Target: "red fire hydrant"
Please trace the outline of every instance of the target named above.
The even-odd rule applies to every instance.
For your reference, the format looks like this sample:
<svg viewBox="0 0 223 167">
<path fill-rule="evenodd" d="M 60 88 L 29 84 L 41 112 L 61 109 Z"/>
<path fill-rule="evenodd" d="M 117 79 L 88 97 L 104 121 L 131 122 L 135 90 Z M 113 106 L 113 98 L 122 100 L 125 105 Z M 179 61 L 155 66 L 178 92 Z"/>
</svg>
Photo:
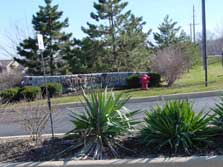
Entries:
<svg viewBox="0 0 223 167">
<path fill-rule="evenodd" d="M 141 88 L 144 90 L 147 90 L 148 89 L 148 85 L 150 80 L 150 78 L 147 74 L 143 74 L 140 79 L 141 81 L 141 86 L 142 84 Z"/>
</svg>

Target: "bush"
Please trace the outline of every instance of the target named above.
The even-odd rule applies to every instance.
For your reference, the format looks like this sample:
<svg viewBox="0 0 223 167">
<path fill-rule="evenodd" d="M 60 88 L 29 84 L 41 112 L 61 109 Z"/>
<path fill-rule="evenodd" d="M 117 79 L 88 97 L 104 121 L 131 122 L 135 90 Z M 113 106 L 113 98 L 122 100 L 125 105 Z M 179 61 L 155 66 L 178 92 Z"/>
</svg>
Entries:
<svg viewBox="0 0 223 167">
<path fill-rule="evenodd" d="M 0 72 L 0 91 L 3 90 L 15 87 L 15 86 L 19 86 L 20 85 L 23 78 L 23 74 L 21 72 L 13 70 L 14 71 L 6 72 L 7 71 Z"/>
<path fill-rule="evenodd" d="M 182 76 L 183 73 L 188 69 L 186 53 L 184 51 L 180 46 L 173 46 L 165 48 L 157 51 L 157 55 L 152 57 L 151 60 L 151 70 L 155 72 L 161 74 L 161 75 L 166 82 L 167 84 L 167 86 L 172 86 L 175 81 Z"/>
<path fill-rule="evenodd" d="M 15 101 L 19 100 L 18 97 L 19 88 L 15 87 L 17 88 L 12 88 L 2 91 L 0 94 L 1 99 L 2 103 L 14 102 Z"/>
<path fill-rule="evenodd" d="M 149 87 L 159 87 L 161 82 L 161 78 L 160 74 L 156 73 L 149 73 L 148 76 L 150 76 L 150 80 Z"/>
<path fill-rule="evenodd" d="M 32 86 L 28 86 L 21 88 L 21 90 L 19 92 L 20 101 L 22 99 L 24 99 L 30 101 L 36 100 L 35 99 L 39 96 L 40 96 L 41 91 L 40 87 Z"/>
<path fill-rule="evenodd" d="M 127 78 L 127 82 L 128 88 L 139 88 L 140 86 L 140 75 L 135 74 L 133 75 L 132 75 Z"/>
<path fill-rule="evenodd" d="M 62 84 L 58 83 L 48 83 L 46 84 L 41 86 L 42 95 L 45 96 L 46 96 L 46 86 L 48 89 L 50 97 L 54 97 L 62 94 L 63 89 Z"/>
<path fill-rule="evenodd" d="M 72 122 L 75 128 L 67 134 L 74 137 L 74 139 L 76 142 L 74 146 L 75 147 L 81 148 L 80 152 L 75 155 L 81 158 L 88 158 L 89 156 L 95 159 L 102 159 L 106 158 L 106 155 L 112 155 L 115 157 L 119 157 L 116 148 L 120 145 L 116 138 L 124 135 L 132 129 L 138 122 L 132 118 L 139 112 L 137 111 L 131 111 L 127 110 L 124 106 L 129 98 L 125 98 L 122 94 L 115 95 L 114 93 L 108 93 L 106 88 L 104 92 L 94 92 L 87 96 L 84 94 L 83 98 L 86 104 L 87 105 L 83 104 L 85 111 L 84 113 L 73 112 L 72 117 L 73 118 Z"/>
<path fill-rule="evenodd" d="M 141 85 L 140 80 L 140 75 L 136 74 L 134 74 L 132 75 L 127 78 L 127 82 L 128 88 L 140 88 Z M 161 78 L 160 74 L 156 73 L 150 73 L 146 74 L 150 77 L 149 87 L 158 87 L 160 86 Z"/>
<path fill-rule="evenodd" d="M 35 142 L 35 145 L 38 146 L 38 144 L 41 144 L 42 135 L 48 126 L 49 118 L 49 114 L 47 109 L 46 111 L 45 103 L 44 101 L 40 103 L 26 103 L 26 105 L 21 108 L 22 107 L 15 108 L 15 110 L 17 114 L 18 117 L 19 115 L 19 123 L 25 132 L 26 132 L 30 135 L 30 139 Z"/>
<path fill-rule="evenodd" d="M 223 129 L 223 97 L 221 97 L 221 99 L 220 103 L 216 104 L 214 108 L 210 109 L 215 113 L 215 115 L 214 119 L 213 124 L 220 128 L 222 131 Z"/>
<path fill-rule="evenodd" d="M 201 144 L 208 143 L 211 136 L 213 136 L 215 132 L 209 125 L 213 118 L 212 116 L 208 116 L 208 114 L 203 115 L 203 113 L 201 112 L 197 114 L 193 111 L 192 106 L 188 101 L 173 101 L 167 103 L 162 107 L 158 106 L 151 111 L 146 113 L 146 119 L 145 117 L 146 126 L 142 129 L 141 133 L 141 137 L 143 142 L 146 146 L 155 146 L 155 148 L 159 150 L 164 147 L 172 152 L 170 153 L 178 153 L 179 150 L 190 154 L 190 150 L 198 148 L 197 146 Z"/>
</svg>

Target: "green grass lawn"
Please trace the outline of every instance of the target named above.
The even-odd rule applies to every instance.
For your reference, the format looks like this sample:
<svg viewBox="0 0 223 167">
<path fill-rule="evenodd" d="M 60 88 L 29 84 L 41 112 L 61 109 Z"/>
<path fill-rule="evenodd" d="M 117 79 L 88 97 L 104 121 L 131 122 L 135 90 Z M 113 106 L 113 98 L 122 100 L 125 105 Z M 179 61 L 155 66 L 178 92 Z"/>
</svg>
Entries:
<svg viewBox="0 0 223 167">
<path fill-rule="evenodd" d="M 185 73 L 181 78 L 177 80 L 171 88 L 164 87 L 158 88 L 152 88 L 147 91 L 139 90 L 129 90 L 125 92 L 127 92 L 133 97 L 144 97 L 161 95 L 172 94 L 182 93 L 195 92 L 208 91 L 215 90 L 219 90 L 223 89 L 223 68 L 221 62 L 221 58 L 219 57 L 210 57 L 208 60 L 209 65 L 208 66 L 208 87 L 204 87 L 204 71 L 202 66 L 200 65 L 195 67 L 188 72 Z"/>
<path fill-rule="evenodd" d="M 132 98 L 136 98 L 154 96 L 182 93 L 196 92 L 207 91 L 215 90 L 219 90 L 223 89 L 223 68 L 221 64 L 221 58 L 217 57 L 209 57 L 208 62 L 209 66 L 208 67 L 208 80 L 209 82 L 208 87 L 204 87 L 204 73 L 203 66 L 199 65 L 195 67 L 188 72 L 184 74 L 181 78 L 176 81 L 174 85 L 170 88 L 165 87 L 155 88 L 150 88 L 150 89 L 145 91 L 145 90 L 136 89 L 128 90 L 114 91 L 118 93 L 121 92 L 128 93 Z M 80 96 L 66 96 L 68 97 L 64 97 L 54 98 L 52 99 L 52 103 L 55 104 L 68 103 L 79 102 Z M 44 102 L 42 101 L 38 101 L 39 103 Z M 19 105 L 26 105 L 23 103 Z M 32 102 L 35 103 L 37 102 Z"/>
</svg>

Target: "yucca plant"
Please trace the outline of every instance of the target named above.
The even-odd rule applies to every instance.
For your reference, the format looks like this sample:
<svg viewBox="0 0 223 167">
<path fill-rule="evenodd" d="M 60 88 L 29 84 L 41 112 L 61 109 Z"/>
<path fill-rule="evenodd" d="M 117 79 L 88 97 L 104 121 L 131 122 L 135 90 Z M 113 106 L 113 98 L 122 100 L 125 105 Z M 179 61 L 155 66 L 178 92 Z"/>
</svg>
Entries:
<svg viewBox="0 0 223 167">
<path fill-rule="evenodd" d="M 178 153 L 179 151 L 183 151 L 189 154 L 191 149 L 197 149 L 199 144 L 209 142 L 209 137 L 213 136 L 213 132 L 209 126 L 209 124 L 213 117 L 200 111 L 197 115 L 193 110 L 192 105 L 187 101 L 171 101 L 165 103 L 163 107 L 158 106 L 154 108 L 149 112 L 146 113 L 145 122 L 145 126 L 141 132 L 141 136 L 143 143 L 149 146 L 153 146 L 160 151 L 163 148 L 169 149 L 171 153 Z"/>
<path fill-rule="evenodd" d="M 221 97 L 220 102 L 216 104 L 215 103 L 215 107 L 210 109 L 214 112 L 215 116 L 213 122 L 214 126 L 215 125 L 222 130 L 223 130 L 223 97 Z"/>
<path fill-rule="evenodd" d="M 134 117 L 139 111 L 130 111 L 124 107 L 124 106 L 129 99 L 129 97 L 126 97 L 122 94 L 115 95 L 113 92 L 108 92 L 106 88 L 103 92 L 93 92 L 88 96 L 84 93 L 83 97 L 84 101 L 83 105 L 86 110 L 82 113 L 72 112 L 72 122 L 74 126 L 74 129 L 68 133 L 77 143 L 73 146 L 81 150 L 75 155 L 82 159 L 88 158 L 99 159 L 103 159 L 108 156 L 112 156 L 117 158 L 119 155 L 116 149 L 118 147 L 124 148 L 119 142 L 118 137 L 122 136 L 134 129 L 134 125 L 139 123 Z"/>
</svg>

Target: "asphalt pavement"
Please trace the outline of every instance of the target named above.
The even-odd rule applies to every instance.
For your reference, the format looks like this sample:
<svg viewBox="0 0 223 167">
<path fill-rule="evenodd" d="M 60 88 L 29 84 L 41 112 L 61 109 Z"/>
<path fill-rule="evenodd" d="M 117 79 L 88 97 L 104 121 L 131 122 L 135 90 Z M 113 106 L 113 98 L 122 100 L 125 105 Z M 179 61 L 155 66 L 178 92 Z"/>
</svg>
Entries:
<svg viewBox="0 0 223 167">
<path fill-rule="evenodd" d="M 24 129 L 20 118 L 17 114 L 16 112 L 5 112 L 1 113 L 0 111 L 0 136 L 13 136 L 24 135 L 28 135 L 28 134 Z M 81 112 L 83 111 L 83 107 L 71 107 L 69 104 L 69 108 L 65 106 L 54 113 L 53 117 L 54 121 L 54 125 L 55 133 L 65 133 L 72 129 L 71 116 L 70 118 L 71 111 L 76 112 Z M 212 106 L 213 108 L 215 104 L 220 101 L 219 97 L 211 96 L 213 97 L 208 97 L 189 99 L 193 103 L 194 109 L 197 113 L 198 112 L 202 111 L 207 112 L 209 111 Z M 161 101 L 154 101 L 152 102 L 135 102 L 127 103 L 126 106 L 128 109 L 135 110 L 141 110 L 148 111 L 153 107 L 157 105 L 163 104 L 163 102 Z M 50 124 L 48 124 L 48 126 L 44 132 L 45 133 L 49 133 L 51 132 L 50 128 Z M 144 116 L 144 112 L 143 111 L 139 116 L 142 120 Z"/>
</svg>

